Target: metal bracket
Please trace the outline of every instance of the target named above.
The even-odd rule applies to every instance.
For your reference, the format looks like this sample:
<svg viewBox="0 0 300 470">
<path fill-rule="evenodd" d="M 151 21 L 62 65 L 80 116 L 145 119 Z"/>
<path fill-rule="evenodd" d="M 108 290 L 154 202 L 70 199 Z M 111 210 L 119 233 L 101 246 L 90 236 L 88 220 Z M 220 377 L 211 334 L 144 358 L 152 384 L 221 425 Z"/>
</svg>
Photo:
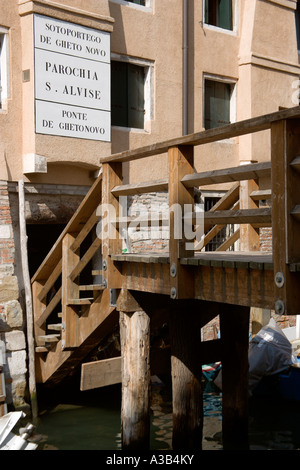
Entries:
<svg viewBox="0 0 300 470">
<path fill-rule="evenodd" d="M 171 297 L 172 299 L 176 299 L 177 297 L 177 289 L 174 287 L 172 287 L 171 290 Z"/>
<path fill-rule="evenodd" d="M 177 268 L 175 263 L 174 262 L 171 266 L 170 271 L 171 276 L 174 278 L 176 277 L 177 273 Z"/>
<path fill-rule="evenodd" d="M 285 305 L 283 301 L 281 300 L 277 300 L 275 303 L 275 310 L 276 314 L 281 315 L 283 315 L 285 311 Z"/>
<path fill-rule="evenodd" d="M 277 272 L 275 276 L 275 283 L 278 288 L 282 288 L 284 286 L 285 282 L 285 278 L 283 273 L 281 272 Z"/>
</svg>

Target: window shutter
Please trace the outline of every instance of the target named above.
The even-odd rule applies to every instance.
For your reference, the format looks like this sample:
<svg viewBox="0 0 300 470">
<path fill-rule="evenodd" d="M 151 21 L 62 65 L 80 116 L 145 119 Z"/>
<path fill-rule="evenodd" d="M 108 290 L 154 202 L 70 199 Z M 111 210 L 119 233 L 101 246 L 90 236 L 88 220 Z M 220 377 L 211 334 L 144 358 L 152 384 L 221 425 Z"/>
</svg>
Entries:
<svg viewBox="0 0 300 470">
<path fill-rule="evenodd" d="M 2 65 L 2 58 L 3 50 L 4 35 L 2 34 L 0 34 L 0 110 L 2 107 L 2 86 L 1 73 L 3 73 L 2 69 L 1 71 Z"/>
<path fill-rule="evenodd" d="M 144 68 L 142 67 L 131 64 L 128 64 L 128 123 L 129 127 L 140 128 L 144 128 Z"/>
<path fill-rule="evenodd" d="M 127 104 L 128 100 L 127 91 L 127 64 L 122 62 L 116 62 L 112 61 L 111 64 L 111 119 L 112 125 L 126 127 L 128 127 L 128 123 Z"/>
<path fill-rule="evenodd" d="M 205 80 L 205 129 L 209 129 L 222 126 L 230 123 L 230 108 L 231 88 L 231 84 L 210 80 Z"/>
<path fill-rule="evenodd" d="M 232 30 L 232 0 L 218 0 L 219 2 L 218 15 L 218 26 L 225 29 Z"/>
<path fill-rule="evenodd" d="M 230 85 L 226 83 L 219 82 L 215 82 L 215 116 L 217 127 L 231 123 L 230 122 Z"/>
</svg>

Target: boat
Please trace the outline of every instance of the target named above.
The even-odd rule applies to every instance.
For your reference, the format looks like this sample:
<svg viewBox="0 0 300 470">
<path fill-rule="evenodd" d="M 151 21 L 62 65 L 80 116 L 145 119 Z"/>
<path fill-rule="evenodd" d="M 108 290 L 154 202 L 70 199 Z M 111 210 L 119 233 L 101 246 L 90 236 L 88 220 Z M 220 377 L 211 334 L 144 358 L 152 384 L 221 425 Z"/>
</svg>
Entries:
<svg viewBox="0 0 300 470">
<path fill-rule="evenodd" d="M 30 422 L 24 427 L 19 429 L 19 435 L 12 432 L 16 426 L 20 419 L 24 419 L 26 416 L 24 412 L 20 411 L 6 413 L 4 416 L 0 417 L 0 450 L 36 450 L 37 444 L 33 442 L 28 442 L 28 438 L 30 437 L 32 433 L 35 428 Z"/>
</svg>

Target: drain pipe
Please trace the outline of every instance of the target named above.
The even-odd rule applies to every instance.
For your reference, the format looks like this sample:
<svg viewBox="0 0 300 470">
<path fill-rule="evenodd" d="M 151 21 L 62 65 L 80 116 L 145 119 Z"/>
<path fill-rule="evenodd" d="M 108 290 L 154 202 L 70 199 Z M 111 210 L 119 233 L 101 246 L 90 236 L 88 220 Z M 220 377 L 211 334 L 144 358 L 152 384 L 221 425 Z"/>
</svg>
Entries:
<svg viewBox="0 0 300 470">
<path fill-rule="evenodd" d="M 188 135 L 188 0 L 183 0 L 183 117 L 182 115 L 183 123 L 182 130 L 184 135 Z"/>
</svg>

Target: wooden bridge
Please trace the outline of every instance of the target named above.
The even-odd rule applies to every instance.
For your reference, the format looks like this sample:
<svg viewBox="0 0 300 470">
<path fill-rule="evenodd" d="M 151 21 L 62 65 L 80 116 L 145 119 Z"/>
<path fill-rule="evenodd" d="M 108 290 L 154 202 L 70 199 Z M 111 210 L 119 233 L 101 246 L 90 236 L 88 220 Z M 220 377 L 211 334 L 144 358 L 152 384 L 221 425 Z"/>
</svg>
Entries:
<svg viewBox="0 0 300 470">
<path fill-rule="evenodd" d="M 300 108 L 296 107 L 142 148 L 102 158 L 102 172 L 63 232 L 32 279 L 36 351 L 36 376 L 39 383 L 56 384 L 82 363 L 85 386 L 92 375 L 93 386 L 122 381 L 122 449 L 141 449 L 149 447 L 150 376 L 169 366 L 172 378 L 173 414 L 173 449 L 201 449 L 203 414 L 201 376 L 203 364 L 222 360 L 223 400 L 223 448 L 247 448 L 248 420 L 248 352 L 250 307 L 274 309 L 277 314 L 299 315 L 300 228 Z M 121 196 L 168 190 L 169 216 L 150 221 L 158 226 L 167 226 L 169 233 L 169 251 L 157 253 L 124 253 L 121 231 L 132 223 L 148 226 L 150 220 L 134 220 L 122 212 Z M 269 161 L 199 173 L 194 171 L 194 147 L 263 130 L 270 130 L 271 157 Z M 160 154 L 168 154 L 169 178 L 135 184 L 122 184 L 122 163 Z M 205 237 L 191 241 L 191 228 L 196 235 L 199 217 L 194 207 L 194 188 L 230 182 L 230 188 L 211 210 L 203 214 Z M 111 370 L 110 378 L 102 376 L 101 362 L 84 364 L 86 356 L 111 332 L 120 327 L 122 357 L 107 360 L 105 371 Z M 154 321 L 164 322 L 166 318 L 170 328 L 170 348 L 153 350 L 150 346 L 150 327 Z M 233 224 L 237 228 L 216 252 L 202 251 L 204 246 L 227 224 Z M 199 330 L 219 314 L 221 339 L 201 343 Z M 272 227 L 273 252 L 259 252 L 259 230 L 263 227 Z M 241 251 L 226 251 L 241 238 Z M 261 189 L 259 182 L 270 176 L 270 187 Z M 271 199 L 271 206 L 261 206 L 260 200 Z"/>
</svg>

